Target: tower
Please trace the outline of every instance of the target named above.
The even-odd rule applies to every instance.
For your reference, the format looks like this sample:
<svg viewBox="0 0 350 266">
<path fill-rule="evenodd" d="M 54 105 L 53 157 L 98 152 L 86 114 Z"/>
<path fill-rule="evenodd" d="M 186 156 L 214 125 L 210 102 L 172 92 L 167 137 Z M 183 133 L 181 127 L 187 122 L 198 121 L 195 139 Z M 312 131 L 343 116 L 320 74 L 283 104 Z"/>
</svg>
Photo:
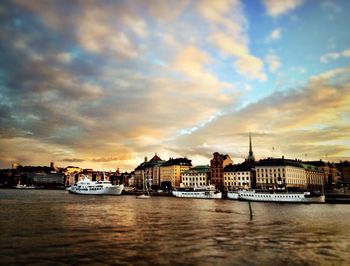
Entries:
<svg viewBox="0 0 350 266">
<path fill-rule="evenodd" d="M 250 168 L 251 184 L 251 188 L 254 189 L 256 188 L 256 177 L 255 164 L 256 166 L 255 159 L 255 155 L 254 157 L 252 146 L 251 133 L 249 133 L 249 153 L 246 162 L 247 166 Z"/>
<path fill-rule="evenodd" d="M 252 146 L 251 133 L 249 133 L 249 154 L 247 160 L 249 162 L 255 162 L 255 157 L 253 153 Z"/>
</svg>

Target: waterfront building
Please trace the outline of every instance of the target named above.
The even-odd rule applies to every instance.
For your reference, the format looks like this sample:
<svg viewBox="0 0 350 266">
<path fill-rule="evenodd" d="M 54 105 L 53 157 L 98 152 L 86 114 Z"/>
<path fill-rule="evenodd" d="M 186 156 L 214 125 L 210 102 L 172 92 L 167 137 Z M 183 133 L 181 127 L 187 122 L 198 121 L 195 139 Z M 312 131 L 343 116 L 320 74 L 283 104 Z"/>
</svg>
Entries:
<svg viewBox="0 0 350 266">
<path fill-rule="evenodd" d="M 94 170 L 90 168 L 87 168 L 83 169 L 81 173 L 79 175 L 79 181 L 81 181 L 86 177 L 87 177 L 91 180 L 93 181 L 97 181 L 100 180 L 100 173 L 94 171 Z"/>
<path fill-rule="evenodd" d="M 230 164 L 233 164 L 233 162 L 229 155 L 224 155 L 217 152 L 216 152 L 214 153 L 213 154 L 213 159 L 211 159 L 210 164 L 210 183 L 214 185 L 218 188 L 222 188 L 224 184 L 224 167 Z"/>
<path fill-rule="evenodd" d="M 252 188 L 251 187 L 252 168 L 245 162 L 244 163 L 235 165 L 231 164 L 226 166 L 224 169 L 224 189 L 227 190 L 248 189 Z"/>
<path fill-rule="evenodd" d="M 51 162 L 50 165 L 50 172 L 53 173 L 57 173 L 57 169 L 58 171 L 57 167 L 56 167 L 54 162 Z"/>
<path fill-rule="evenodd" d="M 325 162 L 321 160 L 317 161 L 307 161 L 304 163 L 318 167 L 319 169 L 320 170 L 324 172 L 324 181 L 326 188 L 331 189 L 337 182 L 339 178 L 340 180 L 340 172 L 338 175 L 338 171 L 336 167 L 333 163 L 327 162 Z"/>
<path fill-rule="evenodd" d="M 146 156 L 144 162 L 139 165 L 134 171 L 134 182 L 136 187 L 141 188 L 143 187 L 143 182 L 147 183 L 148 188 L 149 187 L 154 186 L 160 186 L 160 177 L 161 173 L 160 168 L 165 162 L 155 153 L 155 155 L 148 161 L 147 157 Z"/>
<path fill-rule="evenodd" d="M 118 167 L 117 170 L 113 173 L 109 173 L 105 175 L 105 178 L 109 180 L 113 185 L 117 185 L 122 184 L 125 186 L 131 186 L 130 183 L 131 177 L 132 179 L 132 174 L 127 172 L 128 171 L 122 172 L 121 173 Z"/>
<path fill-rule="evenodd" d="M 144 162 L 140 164 L 140 165 L 135 168 L 134 173 L 134 184 L 136 188 L 142 188 L 144 187 L 145 171 L 145 165 L 147 162 L 147 157 L 145 157 Z"/>
<path fill-rule="evenodd" d="M 181 182 L 179 186 L 184 187 L 205 186 L 208 185 L 210 173 L 210 167 L 207 165 L 199 165 L 201 166 L 196 166 L 191 168 L 188 170 L 181 173 Z"/>
<path fill-rule="evenodd" d="M 0 188 L 3 187 L 12 187 L 16 185 L 20 179 L 20 176 L 16 176 L 19 175 L 16 173 L 17 171 L 13 169 L 1 169 L 0 172 Z"/>
<path fill-rule="evenodd" d="M 269 158 L 261 160 L 255 165 L 256 171 L 256 176 L 257 188 L 266 189 L 274 189 L 280 187 L 300 189 L 306 189 L 307 187 L 306 172 L 300 161 L 287 159 L 283 158 Z"/>
<path fill-rule="evenodd" d="M 192 166 L 191 160 L 190 160 L 186 158 L 171 158 L 163 164 L 161 165 L 160 170 L 160 178 L 161 186 L 164 187 L 164 184 L 169 184 L 173 187 L 179 187 L 180 185 L 181 179 L 181 175 L 184 171 L 189 170 Z"/>
<path fill-rule="evenodd" d="M 144 168 L 143 170 L 142 166 L 139 166 L 135 168 L 134 173 L 134 186 L 137 188 L 143 188 L 144 172 Z"/>
<path fill-rule="evenodd" d="M 324 172 L 317 167 L 315 166 L 303 163 L 302 164 L 303 168 L 304 167 L 306 175 L 306 181 L 307 187 L 308 189 L 322 191 L 324 188 Z"/>
<path fill-rule="evenodd" d="M 335 165 L 340 173 L 341 175 L 342 180 L 344 184 L 349 185 L 350 185 L 350 162 L 348 161 L 340 161 L 340 162 L 335 164 Z"/>
<path fill-rule="evenodd" d="M 64 172 L 68 175 L 72 173 L 80 173 L 82 170 L 82 168 L 74 166 L 67 166 L 64 170 Z"/>
<path fill-rule="evenodd" d="M 79 181 L 79 173 L 82 172 L 82 168 L 74 166 L 68 166 L 63 170 L 66 176 L 66 184 L 64 185 L 68 186 L 73 184 Z"/>
<path fill-rule="evenodd" d="M 20 166 L 20 164 L 15 162 L 16 163 L 12 163 L 12 170 L 17 170 L 18 166 Z"/>
<path fill-rule="evenodd" d="M 148 186 L 159 186 L 160 184 L 160 168 L 163 163 L 165 163 L 157 154 L 156 152 L 155 154 L 150 161 L 148 161 L 145 165 L 145 176 Z"/>
<path fill-rule="evenodd" d="M 66 177 L 64 174 L 60 173 L 53 173 L 36 172 L 32 173 L 26 173 L 26 182 L 33 185 L 37 186 L 52 187 L 50 188 L 62 187 L 65 185 L 66 181 Z"/>
<path fill-rule="evenodd" d="M 135 187 L 135 171 L 133 171 L 130 173 L 130 177 L 128 181 L 128 185 L 126 186 Z"/>
</svg>

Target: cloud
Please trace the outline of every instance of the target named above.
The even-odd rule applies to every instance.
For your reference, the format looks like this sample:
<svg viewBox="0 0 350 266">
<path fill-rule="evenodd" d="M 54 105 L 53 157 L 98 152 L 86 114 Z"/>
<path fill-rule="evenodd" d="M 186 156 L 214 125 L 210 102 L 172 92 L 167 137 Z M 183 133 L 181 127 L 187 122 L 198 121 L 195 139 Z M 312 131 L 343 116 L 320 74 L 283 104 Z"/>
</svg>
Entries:
<svg viewBox="0 0 350 266">
<path fill-rule="evenodd" d="M 310 77 L 310 81 L 317 82 L 322 82 L 331 80 L 335 79 L 339 79 L 340 78 L 344 83 L 347 79 L 347 75 L 350 69 L 349 67 L 344 67 L 346 68 L 338 68 L 323 72 L 317 75 L 313 76 Z M 341 78 L 345 77 L 345 81 Z"/>
<path fill-rule="evenodd" d="M 216 46 L 224 53 L 233 56 L 237 58 L 234 64 L 238 72 L 248 79 L 266 81 L 267 77 L 263 71 L 263 63 L 261 59 L 252 55 L 250 55 L 249 50 L 247 46 L 243 41 L 237 40 L 232 39 L 229 35 L 222 33 L 214 33 L 210 38 L 212 42 Z"/>
<path fill-rule="evenodd" d="M 74 158 L 65 158 L 60 161 L 65 162 L 84 162 L 85 160 L 84 159 Z"/>
<path fill-rule="evenodd" d="M 208 38 L 210 42 L 224 54 L 234 57 L 236 59 L 233 65 L 239 74 L 249 79 L 256 80 L 265 81 L 267 78 L 263 71 L 263 62 L 257 57 L 251 54 L 249 50 L 247 30 L 248 24 L 243 12 L 242 6 L 240 1 L 211 1 L 207 0 L 198 2 L 198 11 L 207 21 L 211 29 L 211 33 Z"/>
<path fill-rule="evenodd" d="M 282 65 L 280 61 L 280 59 L 277 55 L 273 53 L 269 53 L 269 54 L 265 56 L 265 62 L 268 64 L 269 68 L 269 72 L 273 73 L 278 70 L 281 66 Z"/>
<path fill-rule="evenodd" d="M 0 51 L 7 51 L 0 54 L 0 165 L 5 166 L 14 161 L 24 164 L 40 164 L 52 161 L 77 163 L 80 167 L 106 169 L 121 168 L 131 170 L 147 155 L 157 152 L 166 157 L 188 154 L 206 164 L 211 153 L 216 150 L 227 152 L 234 151 L 234 156 L 241 157 L 246 154 L 246 132 L 253 129 L 257 137 L 257 145 L 272 144 L 275 139 L 281 140 L 280 133 L 285 131 L 296 138 L 305 127 L 316 127 L 311 121 L 324 122 L 326 137 L 334 128 L 347 132 L 341 122 L 333 124 L 335 108 L 340 112 L 342 119 L 346 118 L 344 103 L 338 99 L 338 93 L 347 97 L 345 86 L 348 69 L 337 69 L 315 76 L 305 88 L 309 94 L 300 89 L 281 92 L 240 109 L 242 97 L 252 102 L 261 88 L 255 81 L 267 81 L 267 69 L 276 72 L 280 64 L 279 57 L 270 51 L 264 59 L 259 56 L 266 53 L 265 41 L 257 50 L 258 39 L 250 39 L 249 22 L 245 13 L 250 11 L 249 6 L 238 1 L 175 1 L 141 1 L 102 1 L 97 6 L 95 1 L 31 1 L 16 0 L 11 2 L 5 1 L 1 13 L 4 19 L 0 26 Z M 328 113 L 310 109 L 308 99 L 311 106 L 322 106 Z M 310 119 L 301 116 L 300 110 L 306 110 Z M 315 143 L 304 145 L 314 150 Z M 260 148 L 260 154 L 269 149 Z M 337 148 L 338 153 L 347 153 Z M 343 140 L 336 134 L 337 141 Z M 282 33 L 277 31 L 275 38 Z"/>
<path fill-rule="evenodd" d="M 214 60 L 210 58 L 210 56 L 206 53 L 193 46 L 189 46 L 185 47 L 178 53 L 176 57 L 172 63 L 172 66 L 177 70 L 184 73 L 189 77 L 195 82 L 197 81 L 212 85 L 214 90 L 222 87 L 232 87 L 232 85 L 225 83 L 219 81 L 215 76 L 210 73 L 205 68 L 206 65 L 213 64 Z"/>
<path fill-rule="evenodd" d="M 62 53 L 58 53 L 56 57 L 57 57 L 57 60 L 63 63 L 67 64 L 72 63 L 70 62 L 74 59 L 72 59 L 72 55 L 70 53 L 64 52 L 60 52 Z"/>
<path fill-rule="evenodd" d="M 236 57 L 243 57 L 249 54 L 248 48 L 246 44 L 242 41 L 236 41 L 228 35 L 223 33 L 218 32 L 220 33 L 216 33 L 212 34 L 211 39 L 214 44 L 222 51 L 228 54 L 232 55 Z"/>
<path fill-rule="evenodd" d="M 125 160 L 129 160 L 132 159 L 128 156 L 124 157 L 107 157 L 93 158 L 91 159 L 93 163 L 94 162 L 113 162 Z"/>
<path fill-rule="evenodd" d="M 281 37 L 282 32 L 281 28 L 277 28 L 273 30 L 268 37 L 267 40 L 272 41 L 279 40 Z"/>
<path fill-rule="evenodd" d="M 80 19 L 79 27 L 78 32 L 78 39 L 81 46 L 91 52 L 99 53 L 109 51 L 112 55 L 124 57 L 136 57 L 138 53 L 137 48 L 131 41 L 129 36 L 124 32 L 120 29 L 116 28 L 113 24 L 108 21 L 109 16 L 108 16 L 101 10 L 86 9 L 83 13 Z M 138 34 L 144 34 L 144 24 L 143 27 L 137 30 Z M 136 22 L 140 23 L 139 21 Z M 134 29 L 135 32 L 135 26 Z"/>
<path fill-rule="evenodd" d="M 350 132 L 350 128 L 348 125 L 350 109 L 349 105 L 350 97 L 350 67 L 338 69 L 337 71 L 321 73 L 317 76 L 311 78 L 305 86 L 287 91 L 277 91 L 269 96 L 248 105 L 242 109 L 223 115 L 192 134 L 182 136 L 176 149 L 180 150 L 185 149 L 194 154 L 206 154 L 201 148 L 204 143 L 213 151 L 228 152 L 240 161 L 248 154 L 248 132 L 252 132 L 255 152 L 258 158 L 272 156 L 271 147 L 275 147 L 277 152 L 274 156 L 285 155 L 292 158 L 297 157 L 303 159 L 304 153 L 308 154 L 308 159 L 318 159 L 328 153 L 328 159 L 350 159 L 350 144 L 347 137 Z"/>
<path fill-rule="evenodd" d="M 270 16 L 275 17 L 282 15 L 291 11 L 295 9 L 303 4 L 303 0 L 286 0 L 282 1 L 278 0 L 263 0 L 263 2 L 267 11 L 267 12 Z"/>
<path fill-rule="evenodd" d="M 263 73 L 263 64 L 262 60 L 254 56 L 248 55 L 246 55 L 239 58 L 239 59 L 235 61 L 235 65 L 239 73 L 240 73 L 248 78 L 249 79 L 253 79 L 251 80 L 257 79 L 261 81 L 265 81 L 267 80 L 267 76 Z"/>
<path fill-rule="evenodd" d="M 340 58 L 350 58 L 350 49 L 346 49 L 341 52 L 334 52 L 325 54 L 320 57 L 320 62 L 325 63 L 325 64 L 330 62 L 334 60 L 336 60 Z"/>
</svg>

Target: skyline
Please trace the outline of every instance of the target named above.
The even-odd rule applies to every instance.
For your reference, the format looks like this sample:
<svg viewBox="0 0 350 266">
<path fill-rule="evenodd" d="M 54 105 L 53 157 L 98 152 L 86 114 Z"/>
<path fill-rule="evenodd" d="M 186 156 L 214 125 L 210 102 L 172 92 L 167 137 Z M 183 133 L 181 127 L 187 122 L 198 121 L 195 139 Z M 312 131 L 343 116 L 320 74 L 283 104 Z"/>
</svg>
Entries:
<svg viewBox="0 0 350 266">
<path fill-rule="evenodd" d="M 259 159 L 274 156 L 279 157 L 333 161 L 350 159 L 350 34 L 348 30 L 350 2 L 344 1 L 268 0 L 256 1 L 110 1 L 28 1 L 16 0 L 0 3 L 0 168 L 7 168 L 13 163 L 40 165 L 53 161 L 58 165 L 75 165 L 84 167 L 132 170 L 147 156 L 153 156 L 156 152 L 164 161 L 170 157 L 189 157 L 195 165 L 206 164 L 214 152 L 229 154 L 236 164 L 248 156 L 250 131 L 252 135 L 254 155 Z"/>
</svg>

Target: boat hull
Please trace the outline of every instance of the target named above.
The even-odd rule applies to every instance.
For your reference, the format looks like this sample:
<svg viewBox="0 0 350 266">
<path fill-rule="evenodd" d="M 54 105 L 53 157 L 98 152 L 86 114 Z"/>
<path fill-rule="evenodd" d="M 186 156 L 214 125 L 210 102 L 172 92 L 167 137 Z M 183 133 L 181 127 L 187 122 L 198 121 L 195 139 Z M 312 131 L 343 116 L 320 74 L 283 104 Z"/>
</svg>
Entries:
<svg viewBox="0 0 350 266">
<path fill-rule="evenodd" d="M 190 191 L 192 192 L 184 191 L 174 191 L 172 192 L 173 196 L 183 198 L 191 198 L 210 199 L 220 199 L 222 198 L 222 194 L 221 192 L 213 191 Z"/>
<path fill-rule="evenodd" d="M 320 196 L 310 196 L 309 193 L 262 193 L 251 191 L 239 191 L 238 194 L 238 199 L 241 200 L 251 201 L 264 202 L 269 202 L 292 203 L 324 203 L 325 201 L 325 197 L 324 195 Z"/>
<path fill-rule="evenodd" d="M 239 193 L 237 192 L 228 192 L 227 195 L 228 199 L 237 200 L 239 200 L 240 196 L 239 198 Z"/>
<path fill-rule="evenodd" d="M 87 195 L 121 195 L 124 187 L 123 185 L 116 185 L 118 186 L 104 187 L 103 189 L 99 190 L 93 190 L 93 188 L 77 189 L 72 188 L 67 191 L 72 194 Z"/>
</svg>

